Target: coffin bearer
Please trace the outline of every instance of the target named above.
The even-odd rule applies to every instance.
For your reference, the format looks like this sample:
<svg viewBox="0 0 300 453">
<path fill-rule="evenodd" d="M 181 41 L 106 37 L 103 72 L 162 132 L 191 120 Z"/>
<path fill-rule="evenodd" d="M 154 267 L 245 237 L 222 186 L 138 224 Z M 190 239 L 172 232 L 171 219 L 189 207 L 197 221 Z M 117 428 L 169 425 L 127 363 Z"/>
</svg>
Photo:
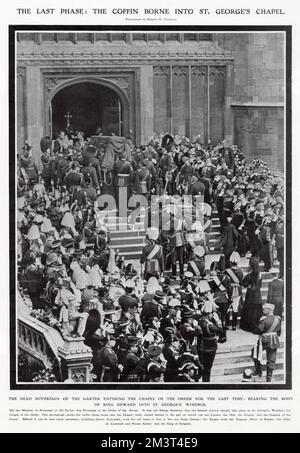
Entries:
<svg viewBox="0 0 300 453">
<path fill-rule="evenodd" d="M 129 199 L 130 195 L 131 177 L 133 170 L 130 162 L 127 160 L 125 151 L 121 152 L 120 159 L 115 162 L 113 170 L 114 174 L 114 184 L 116 188 L 116 192 L 117 200 L 119 200 L 121 191 L 127 192 L 127 200 Z"/>
</svg>

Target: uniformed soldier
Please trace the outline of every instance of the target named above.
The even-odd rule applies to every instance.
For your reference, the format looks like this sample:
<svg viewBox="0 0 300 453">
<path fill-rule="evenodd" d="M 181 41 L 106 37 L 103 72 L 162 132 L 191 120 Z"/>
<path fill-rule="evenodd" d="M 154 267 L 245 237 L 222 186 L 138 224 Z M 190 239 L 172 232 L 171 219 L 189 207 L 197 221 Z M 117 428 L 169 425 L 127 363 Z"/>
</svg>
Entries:
<svg viewBox="0 0 300 453">
<path fill-rule="evenodd" d="M 120 159 L 115 162 L 113 170 L 114 176 L 114 184 L 116 188 L 116 192 L 117 200 L 120 200 L 120 194 L 126 191 L 127 201 L 130 197 L 131 183 L 131 176 L 133 171 L 132 166 L 129 160 L 127 160 L 125 150 L 120 155 Z"/>
<path fill-rule="evenodd" d="M 213 300 L 207 300 L 203 308 L 203 315 L 199 322 L 199 324 L 202 330 L 202 334 L 200 343 L 198 343 L 198 352 L 201 363 L 203 367 L 202 376 L 202 382 L 210 382 L 211 369 L 213 365 L 214 360 L 218 346 L 217 338 L 221 333 L 221 329 L 217 322 L 213 312 L 215 307 Z"/>
<path fill-rule="evenodd" d="M 64 180 L 64 184 L 69 192 L 70 188 L 73 191 L 79 190 L 79 187 L 80 189 L 83 178 L 82 174 L 80 172 L 80 168 L 78 162 L 73 162 L 70 169 L 66 174 Z"/>
<path fill-rule="evenodd" d="M 118 302 L 123 312 L 126 313 L 131 309 L 136 309 L 138 306 L 138 300 L 133 291 L 135 287 L 134 281 L 132 280 L 127 280 L 125 284 L 125 294 L 121 296 L 120 297 Z"/>
<path fill-rule="evenodd" d="M 205 186 L 202 181 L 200 181 L 198 176 L 194 174 L 193 174 L 190 179 L 190 182 L 188 190 L 188 195 L 196 196 L 203 195 L 204 195 L 205 190 Z"/>
<path fill-rule="evenodd" d="M 29 185 L 35 184 L 38 180 L 38 170 L 35 163 L 32 161 L 31 150 L 32 148 L 27 142 L 23 148 L 23 153 L 20 157 L 19 162 L 20 167 L 20 171 L 25 180 L 25 182 L 31 184 Z"/>
<path fill-rule="evenodd" d="M 134 175 L 133 188 L 133 193 L 134 193 L 148 197 L 151 187 L 151 176 L 150 172 L 146 167 L 147 161 L 143 160 L 139 162 L 138 166 L 139 168 L 135 171 Z"/>
<path fill-rule="evenodd" d="M 191 361 L 187 361 L 183 363 L 183 364 L 179 369 L 178 367 L 178 372 L 176 381 L 179 382 L 190 382 L 194 383 L 197 382 L 195 378 L 195 376 L 198 372 L 199 370 L 197 366 Z"/>
<path fill-rule="evenodd" d="M 165 340 L 165 345 L 163 348 L 162 352 L 166 361 L 166 368 L 164 378 L 165 382 L 174 382 L 177 380 L 178 370 L 178 364 L 177 360 L 179 356 L 180 343 L 180 339 L 175 335 L 171 333 Z"/>
<path fill-rule="evenodd" d="M 156 243 L 158 238 L 159 232 L 157 228 L 152 227 L 148 229 L 146 235 L 146 244 L 143 249 L 140 260 L 141 265 L 144 265 L 144 278 L 148 281 L 152 277 L 156 277 L 158 278 L 163 271 L 163 253 L 162 246 Z"/>
<path fill-rule="evenodd" d="M 260 335 L 257 347 L 253 351 L 253 358 L 255 366 L 255 376 L 262 376 L 261 362 L 262 350 L 266 350 L 267 368 L 266 381 L 271 383 L 274 368 L 276 363 L 277 350 L 280 346 L 279 337 L 281 333 L 281 320 L 279 316 L 274 315 L 274 310 L 275 306 L 266 302 L 263 306 L 263 315 L 260 320 L 257 331 Z"/>
<path fill-rule="evenodd" d="M 232 287 L 230 279 L 228 275 L 222 272 L 222 270 L 224 271 L 225 265 L 223 268 L 222 263 L 224 260 L 224 256 L 221 256 L 219 262 L 212 262 L 211 267 L 211 277 L 209 282 L 211 289 L 214 294 L 216 301 L 215 301 L 218 306 L 218 311 L 219 311 L 222 324 L 222 333 L 218 341 L 221 343 L 226 342 L 227 338 L 226 337 L 227 313 L 232 295 Z"/>
<path fill-rule="evenodd" d="M 118 360 L 117 355 L 114 350 L 114 348 L 116 345 L 116 337 L 111 334 L 107 334 L 106 343 L 100 351 L 99 356 L 99 367 L 98 374 L 100 382 L 115 382 L 119 380 L 120 373 L 124 370 L 122 365 L 118 364 Z"/>
<path fill-rule="evenodd" d="M 187 267 L 187 271 L 192 273 L 195 277 L 202 277 L 205 273 L 205 261 L 204 263 L 205 250 L 203 246 L 197 245 L 193 250 L 192 258 L 188 263 Z"/>
<path fill-rule="evenodd" d="M 128 382 L 137 382 L 139 377 L 137 371 L 137 367 L 140 361 L 140 358 L 138 354 L 140 349 L 139 345 L 140 339 L 137 337 L 131 336 L 127 336 L 128 346 L 128 351 L 125 357 L 124 368 L 121 376 L 121 380 Z"/>
<path fill-rule="evenodd" d="M 231 282 L 232 290 L 231 302 L 232 314 L 232 330 L 236 330 L 238 315 L 239 308 L 242 302 L 242 288 L 241 283 L 243 279 L 244 275 L 242 269 L 238 268 L 239 260 L 240 262 L 240 257 L 237 252 L 233 252 L 230 257 L 230 268 L 225 269 L 225 273 L 229 276 Z M 230 314 L 230 307 L 227 313 L 227 321 L 226 323 L 228 328 L 230 321 L 229 312 Z"/>
<path fill-rule="evenodd" d="M 159 322 L 162 317 L 163 309 L 161 302 L 165 296 L 163 292 L 159 290 L 156 290 L 153 299 L 151 300 L 146 301 L 143 306 L 141 313 L 141 319 L 144 324 L 146 324 L 150 322 L 154 319 L 158 319 L 159 320 Z"/>
</svg>

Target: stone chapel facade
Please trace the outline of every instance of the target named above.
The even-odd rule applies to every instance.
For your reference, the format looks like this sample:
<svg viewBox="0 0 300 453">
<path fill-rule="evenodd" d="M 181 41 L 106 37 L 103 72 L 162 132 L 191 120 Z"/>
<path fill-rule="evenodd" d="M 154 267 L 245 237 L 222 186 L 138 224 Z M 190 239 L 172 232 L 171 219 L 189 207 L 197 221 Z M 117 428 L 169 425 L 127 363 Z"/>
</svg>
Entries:
<svg viewBox="0 0 300 453">
<path fill-rule="evenodd" d="M 200 133 L 204 145 L 210 140 L 213 145 L 226 138 L 241 148 L 248 157 L 262 157 L 274 170 L 283 171 L 284 165 L 285 71 L 285 38 L 283 32 L 191 33 L 138 33 L 105 33 L 99 32 L 83 33 L 17 32 L 16 37 L 16 93 L 17 149 L 21 149 L 26 139 L 33 147 L 33 156 L 38 164 L 40 151 L 39 143 L 42 136 L 54 134 L 56 128 L 63 127 L 63 119 L 68 112 L 71 116 L 71 123 L 98 126 L 106 133 L 112 132 L 124 136 L 132 134 L 138 144 L 145 145 L 154 132 L 166 132 L 194 137 Z"/>
</svg>

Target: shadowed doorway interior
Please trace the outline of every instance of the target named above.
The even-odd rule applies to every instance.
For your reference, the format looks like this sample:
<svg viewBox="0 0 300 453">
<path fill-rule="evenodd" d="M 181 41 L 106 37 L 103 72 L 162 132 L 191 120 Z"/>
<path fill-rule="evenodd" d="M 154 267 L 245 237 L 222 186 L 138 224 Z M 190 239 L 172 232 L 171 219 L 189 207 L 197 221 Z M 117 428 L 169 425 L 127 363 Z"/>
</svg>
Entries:
<svg viewBox="0 0 300 453">
<path fill-rule="evenodd" d="M 62 89 L 56 94 L 52 100 L 52 129 L 53 135 L 60 130 L 66 130 L 69 118 L 70 129 L 84 132 L 85 136 L 89 136 L 97 134 L 100 130 L 105 135 L 122 135 L 122 109 L 120 100 L 116 92 L 105 86 L 95 83 L 87 82 L 72 85 Z"/>
</svg>

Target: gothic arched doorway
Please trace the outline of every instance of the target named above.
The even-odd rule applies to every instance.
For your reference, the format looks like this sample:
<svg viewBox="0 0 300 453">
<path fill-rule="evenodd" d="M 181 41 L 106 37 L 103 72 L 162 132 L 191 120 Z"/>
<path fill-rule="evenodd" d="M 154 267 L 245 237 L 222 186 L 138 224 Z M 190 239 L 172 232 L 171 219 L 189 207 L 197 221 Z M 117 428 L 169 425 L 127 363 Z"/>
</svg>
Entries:
<svg viewBox="0 0 300 453">
<path fill-rule="evenodd" d="M 51 103 L 51 123 L 52 135 L 61 130 L 65 130 L 68 125 L 71 130 L 83 131 L 86 136 L 96 135 L 100 131 L 105 135 L 109 135 L 113 134 L 122 136 L 126 134 L 123 125 L 122 117 L 124 113 L 121 99 L 116 91 L 104 85 L 90 81 L 83 81 L 61 88 L 53 97 Z"/>
</svg>

